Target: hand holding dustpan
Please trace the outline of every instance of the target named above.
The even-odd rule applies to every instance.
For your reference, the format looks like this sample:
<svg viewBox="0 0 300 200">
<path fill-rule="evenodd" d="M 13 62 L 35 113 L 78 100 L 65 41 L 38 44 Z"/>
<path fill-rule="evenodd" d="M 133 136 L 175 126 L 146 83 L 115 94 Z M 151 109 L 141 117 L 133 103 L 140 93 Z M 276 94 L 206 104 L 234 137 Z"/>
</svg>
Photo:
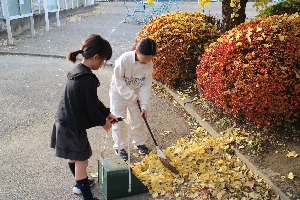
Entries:
<svg viewBox="0 0 300 200">
<path fill-rule="evenodd" d="M 153 141 L 156 147 L 158 157 L 163 165 L 171 171 L 176 174 L 180 174 L 179 173 L 176 168 L 169 163 L 166 157 L 162 151 L 160 150 L 152 132 L 148 123 L 145 116 L 144 115 L 142 116 L 147 127 Z M 141 107 L 138 101 L 137 103 L 139 108 L 142 113 Z"/>
</svg>

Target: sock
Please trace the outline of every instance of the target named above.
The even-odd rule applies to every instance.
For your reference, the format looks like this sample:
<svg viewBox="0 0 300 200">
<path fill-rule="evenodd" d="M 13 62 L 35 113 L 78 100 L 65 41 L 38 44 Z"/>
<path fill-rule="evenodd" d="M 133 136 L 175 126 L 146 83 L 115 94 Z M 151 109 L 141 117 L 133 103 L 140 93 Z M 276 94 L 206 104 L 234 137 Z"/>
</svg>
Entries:
<svg viewBox="0 0 300 200">
<path fill-rule="evenodd" d="M 72 173 L 75 178 L 75 163 L 72 163 L 68 162 L 69 167 L 71 172 L 72 172 Z"/>
<path fill-rule="evenodd" d="M 72 172 L 72 173 L 75 178 L 75 163 L 72 163 L 68 162 L 69 167 L 71 172 Z M 77 184 L 76 182 L 76 187 L 79 188 Z"/>
<path fill-rule="evenodd" d="M 93 199 L 93 195 L 90 188 L 88 180 L 88 176 L 87 178 L 80 180 L 76 181 L 77 185 L 81 191 L 82 195 L 84 200 L 88 200 Z"/>
</svg>

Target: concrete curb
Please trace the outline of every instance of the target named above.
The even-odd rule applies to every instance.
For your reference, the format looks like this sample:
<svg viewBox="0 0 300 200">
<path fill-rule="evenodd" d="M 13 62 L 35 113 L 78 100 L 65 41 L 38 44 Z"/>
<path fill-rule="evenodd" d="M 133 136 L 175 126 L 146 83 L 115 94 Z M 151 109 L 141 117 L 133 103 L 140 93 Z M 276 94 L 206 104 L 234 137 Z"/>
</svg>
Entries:
<svg viewBox="0 0 300 200">
<path fill-rule="evenodd" d="M 218 133 L 211 127 L 209 123 L 205 122 L 193 109 L 192 107 L 186 104 L 181 100 L 179 99 L 177 94 L 169 88 L 168 87 L 164 85 L 164 89 L 165 88 L 168 93 L 172 95 L 172 96 L 181 106 L 183 108 L 194 118 L 195 118 L 198 123 L 211 135 L 215 137 L 223 137 Z M 290 198 L 281 191 L 281 189 L 276 186 L 269 178 L 269 177 L 264 174 L 257 168 L 242 154 L 236 149 L 234 149 L 235 151 L 235 155 L 241 159 L 247 166 L 251 171 L 257 174 L 262 178 L 263 178 L 266 183 L 273 189 L 276 195 L 280 197 L 280 199 L 285 200 L 289 200 Z M 163 85 L 162 83 L 153 79 L 153 82 L 159 85 Z"/>
<path fill-rule="evenodd" d="M 59 55 L 47 54 L 39 53 L 41 54 L 34 53 L 30 53 L 18 52 L 14 52 L 0 51 L 0 55 L 20 55 L 29 56 L 42 57 L 46 57 L 61 58 L 65 59 L 67 57 L 65 56 Z"/>
<path fill-rule="evenodd" d="M 0 51 L 0 55 L 19 55 L 28 56 L 41 57 L 58 58 L 62 59 L 66 59 L 66 56 L 61 55 L 47 54 L 40 53 L 40 54 L 35 53 L 31 53 L 17 52 L 12 52 Z M 106 64 L 107 67 L 111 67 L 115 64 L 109 61 L 107 61 Z M 78 60 L 82 60 L 82 58 L 78 58 Z"/>
</svg>

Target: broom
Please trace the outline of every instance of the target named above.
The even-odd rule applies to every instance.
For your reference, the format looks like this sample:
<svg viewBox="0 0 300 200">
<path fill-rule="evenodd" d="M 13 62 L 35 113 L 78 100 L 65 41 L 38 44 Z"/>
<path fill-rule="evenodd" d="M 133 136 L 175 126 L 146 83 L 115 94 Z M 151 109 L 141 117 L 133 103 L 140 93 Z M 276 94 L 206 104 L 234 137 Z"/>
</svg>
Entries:
<svg viewBox="0 0 300 200">
<path fill-rule="evenodd" d="M 169 163 L 168 160 L 162 151 L 160 150 L 152 132 L 148 123 L 145 116 L 144 115 L 142 116 L 146 125 L 148 129 L 152 139 L 156 147 L 158 157 L 163 165 L 168 169 L 174 173 L 176 174 L 180 174 L 179 173 L 176 168 Z M 138 101 L 138 105 L 140 112 L 142 112 L 141 107 Z"/>
</svg>

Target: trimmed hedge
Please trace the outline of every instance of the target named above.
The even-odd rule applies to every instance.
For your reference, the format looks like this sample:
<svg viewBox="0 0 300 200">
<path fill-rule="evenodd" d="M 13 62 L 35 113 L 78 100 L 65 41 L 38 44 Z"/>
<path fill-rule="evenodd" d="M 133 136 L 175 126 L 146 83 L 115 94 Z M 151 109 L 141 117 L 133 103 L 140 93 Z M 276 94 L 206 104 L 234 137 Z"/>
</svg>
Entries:
<svg viewBox="0 0 300 200">
<path fill-rule="evenodd" d="M 260 11 L 258 17 L 264 16 L 268 16 L 286 14 L 295 14 L 297 11 L 299 14 L 300 10 L 300 1 L 298 0 L 285 0 L 285 1 L 269 6 L 264 9 Z"/>
<path fill-rule="evenodd" d="M 269 17 L 262 17 L 246 22 L 231 30 L 223 34 L 215 43 L 211 44 L 202 57 L 197 69 L 197 83 L 199 91 L 204 98 L 214 101 L 236 116 L 246 117 L 247 119 L 260 125 L 270 125 L 284 121 L 290 122 L 298 120 L 300 107 L 300 17 L 297 13 L 293 15 L 277 15 Z"/>
<path fill-rule="evenodd" d="M 184 82 L 196 79 L 196 67 L 200 60 L 200 58 L 206 48 L 220 36 L 220 30 L 218 30 L 217 26 L 209 22 L 214 22 L 214 19 L 199 12 L 172 12 L 155 17 L 146 24 L 138 34 L 134 46 L 135 47 L 140 40 L 145 37 L 149 37 L 155 40 L 157 44 L 157 54 L 153 60 L 154 63 L 153 78 L 160 81 L 170 87 L 178 86 Z"/>
</svg>

